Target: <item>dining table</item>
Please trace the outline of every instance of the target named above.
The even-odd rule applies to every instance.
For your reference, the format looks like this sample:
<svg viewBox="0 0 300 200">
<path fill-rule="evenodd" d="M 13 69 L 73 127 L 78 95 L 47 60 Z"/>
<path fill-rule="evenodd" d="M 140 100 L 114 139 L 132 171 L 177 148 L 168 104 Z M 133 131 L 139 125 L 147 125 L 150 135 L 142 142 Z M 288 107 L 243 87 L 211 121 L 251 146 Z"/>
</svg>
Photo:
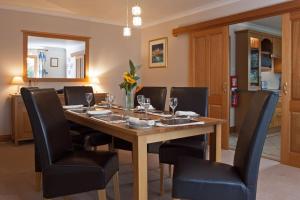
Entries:
<svg viewBox="0 0 300 200">
<path fill-rule="evenodd" d="M 192 118 L 194 122 L 200 122 L 191 124 L 179 125 L 153 126 L 149 128 L 132 128 L 126 122 L 120 123 L 112 121 L 107 121 L 88 115 L 87 113 L 75 112 L 71 110 L 65 110 L 65 115 L 68 120 L 91 128 L 132 143 L 133 167 L 133 177 L 134 200 L 147 200 L 148 198 L 147 153 L 147 144 L 159 142 L 165 142 L 171 140 L 206 134 L 209 135 L 209 157 L 210 161 L 221 162 L 221 127 L 225 120 L 205 117 Z M 116 107 L 110 109 L 114 115 L 127 116 L 138 118 L 143 118 L 145 114 L 129 110 L 126 110 Z M 164 118 L 162 115 L 149 113 L 148 116 L 151 120 L 155 120 L 157 122 Z"/>
</svg>

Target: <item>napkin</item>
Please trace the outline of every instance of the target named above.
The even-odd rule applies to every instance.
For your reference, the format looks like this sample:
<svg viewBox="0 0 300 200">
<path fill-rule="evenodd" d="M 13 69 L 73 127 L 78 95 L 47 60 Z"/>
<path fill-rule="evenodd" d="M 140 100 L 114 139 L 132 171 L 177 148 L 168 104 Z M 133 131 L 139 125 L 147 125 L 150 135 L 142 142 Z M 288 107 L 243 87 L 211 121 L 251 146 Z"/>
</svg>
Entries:
<svg viewBox="0 0 300 200">
<path fill-rule="evenodd" d="M 87 114 L 90 115 L 107 115 L 112 113 L 112 111 L 108 110 L 90 110 L 92 111 L 87 111 Z"/>
<path fill-rule="evenodd" d="M 83 105 L 65 105 L 64 104 L 63 109 L 76 109 L 83 108 Z"/>
<path fill-rule="evenodd" d="M 146 109 L 142 106 L 137 106 L 136 109 L 139 110 L 143 110 Z M 155 110 L 155 109 L 151 104 L 148 109 L 149 110 Z"/>
<path fill-rule="evenodd" d="M 153 126 L 155 125 L 155 121 L 153 120 L 141 120 L 138 118 L 133 117 L 129 117 L 127 121 L 131 124 L 132 124 L 140 126 Z"/>
<path fill-rule="evenodd" d="M 175 115 L 178 116 L 186 116 L 195 117 L 200 116 L 198 114 L 192 111 L 176 111 Z"/>
</svg>

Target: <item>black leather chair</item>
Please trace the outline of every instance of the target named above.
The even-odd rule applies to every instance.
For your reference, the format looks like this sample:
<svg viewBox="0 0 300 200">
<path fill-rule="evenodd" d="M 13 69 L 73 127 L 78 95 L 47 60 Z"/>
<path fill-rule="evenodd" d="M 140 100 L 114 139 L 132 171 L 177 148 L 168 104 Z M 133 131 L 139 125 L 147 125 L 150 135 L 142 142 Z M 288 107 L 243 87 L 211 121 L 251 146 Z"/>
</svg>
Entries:
<svg viewBox="0 0 300 200">
<path fill-rule="evenodd" d="M 169 172 L 172 177 L 172 168 L 179 156 L 193 156 L 202 159 L 206 159 L 207 149 L 207 138 L 205 135 L 196 136 L 180 139 L 173 140 L 166 142 L 160 146 L 159 152 L 160 168 L 160 191 L 162 196 L 164 192 L 164 164 L 169 164 Z M 202 116 L 208 116 L 208 89 L 204 87 L 173 87 L 169 96 L 178 98 L 178 105 L 176 110 L 185 111 L 193 111 L 197 113 Z"/>
<path fill-rule="evenodd" d="M 134 105 L 135 107 L 139 105 L 137 101 L 137 95 L 143 95 L 147 98 L 150 98 L 151 102 L 151 105 L 157 110 L 159 110 L 164 111 L 165 109 L 166 96 L 167 92 L 167 88 L 165 87 L 143 87 L 142 89 L 135 93 L 134 98 Z M 120 149 L 125 150 L 132 151 L 132 145 L 131 143 L 124 140 L 118 138 L 114 138 L 114 144 L 113 144 L 115 149 Z M 159 142 L 158 143 L 148 144 L 147 149 L 148 147 L 148 153 L 156 153 L 156 155 L 159 151 L 159 147 L 163 143 Z"/>
<path fill-rule="evenodd" d="M 137 101 L 137 95 L 143 95 L 147 98 L 150 98 L 151 102 L 151 105 L 157 110 L 164 111 L 165 107 L 167 91 L 167 88 L 165 87 L 142 87 L 140 90 L 135 93 L 134 104 L 135 107 L 139 105 Z"/>
<path fill-rule="evenodd" d="M 35 189 L 36 191 L 40 191 L 41 189 L 41 175 L 42 169 L 41 164 L 39 160 L 39 158 L 37 154 L 36 143 L 34 146 L 35 152 L 34 150 L 35 166 L 35 171 L 36 175 L 35 182 Z M 77 150 L 82 150 L 83 148 L 82 141 L 85 139 L 78 132 L 70 130 L 70 136 L 71 134 L 73 148 Z M 23 87 L 22 90 L 28 92 L 40 89 L 37 87 Z M 27 96 L 22 96 L 25 104 L 28 100 L 26 101 Z"/>
<path fill-rule="evenodd" d="M 172 194 L 174 199 L 190 199 L 213 200 L 255 200 L 259 168 L 262 151 L 269 125 L 278 100 L 278 94 L 264 91 L 259 91 L 254 95 L 247 113 L 244 120 L 239 135 L 234 160 L 233 166 L 225 164 L 208 161 L 191 157 L 181 157 L 175 165 L 173 183 L 173 189 Z"/>
<path fill-rule="evenodd" d="M 114 177 L 115 190 L 117 200 L 119 197 L 118 184 L 118 163 L 117 154 L 112 152 L 73 151 L 72 140 L 69 131 L 69 127 L 58 97 L 54 89 L 39 89 L 30 91 L 22 88 L 21 92 L 26 108 L 28 112 L 36 146 L 37 154 L 39 158 L 42 170 L 43 184 L 43 198 L 52 198 L 95 190 L 99 191 L 99 197 L 105 199 L 105 187 L 112 177 Z"/>
<path fill-rule="evenodd" d="M 108 135 L 84 126 L 74 123 L 70 123 L 70 129 L 79 132 L 84 139 L 82 140 L 83 146 L 87 148 L 92 147 L 98 147 L 96 146 L 111 144 L 112 142 L 112 137 Z M 88 104 L 85 98 L 85 93 L 93 93 L 93 88 L 90 86 L 65 86 L 64 89 L 65 104 L 68 105 L 82 105 L 87 106 Z M 94 95 L 91 102 L 91 106 L 95 105 L 95 98 Z"/>
</svg>

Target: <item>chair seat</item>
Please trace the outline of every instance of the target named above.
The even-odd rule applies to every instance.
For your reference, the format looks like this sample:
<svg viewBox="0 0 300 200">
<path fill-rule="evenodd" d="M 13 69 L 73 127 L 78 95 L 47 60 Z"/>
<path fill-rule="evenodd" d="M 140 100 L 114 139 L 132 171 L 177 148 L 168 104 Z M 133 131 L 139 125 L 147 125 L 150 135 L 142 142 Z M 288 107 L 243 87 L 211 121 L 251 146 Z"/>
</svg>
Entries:
<svg viewBox="0 0 300 200">
<path fill-rule="evenodd" d="M 96 147 L 94 146 L 99 146 L 109 144 L 112 142 L 112 138 L 111 136 L 101 132 L 94 130 L 94 129 L 71 122 L 70 124 L 69 122 L 70 128 L 71 130 L 76 132 L 80 133 L 81 137 L 79 136 L 77 136 L 75 141 L 74 142 L 84 145 L 91 146 Z M 82 140 L 79 139 L 81 138 Z"/>
<path fill-rule="evenodd" d="M 206 157 L 206 150 L 207 146 L 205 141 L 202 136 L 200 137 L 196 136 L 194 137 L 184 138 L 182 139 L 172 140 L 161 145 L 159 151 L 159 157 L 160 163 L 171 164 L 175 164 L 177 159 L 182 156 L 182 157 L 186 156 L 197 157 L 195 158 L 205 159 Z"/>
<path fill-rule="evenodd" d="M 226 164 L 220 163 L 216 163 L 209 161 L 204 160 L 191 157 L 180 157 L 180 160 L 175 164 L 173 180 L 173 198 L 191 199 L 212 200 L 236 200 L 245 199 L 247 191 L 246 187 L 242 181 L 240 177 L 234 167 Z"/>
<path fill-rule="evenodd" d="M 114 148 L 116 149 L 120 149 L 130 151 L 132 151 L 132 143 L 129 142 L 118 138 L 114 138 Z M 162 142 L 158 142 L 156 143 L 152 143 L 147 145 L 147 152 L 149 153 L 153 153 L 157 154 L 159 153 L 159 149 L 162 144 Z"/>
<path fill-rule="evenodd" d="M 67 155 L 61 159 L 57 161 L 49 168 L 45 170 L 43 174 L 44 194 L 45 198 L 54 198 L 59 196 L 63 196 L 76 193 L 87 192 L 93 190 L 104 189 L 107 184 L 111 178 L 119 169 L 117 154 L 112 152 L 101 152 L 79 151 L 71 152 Z"/>
</svg>

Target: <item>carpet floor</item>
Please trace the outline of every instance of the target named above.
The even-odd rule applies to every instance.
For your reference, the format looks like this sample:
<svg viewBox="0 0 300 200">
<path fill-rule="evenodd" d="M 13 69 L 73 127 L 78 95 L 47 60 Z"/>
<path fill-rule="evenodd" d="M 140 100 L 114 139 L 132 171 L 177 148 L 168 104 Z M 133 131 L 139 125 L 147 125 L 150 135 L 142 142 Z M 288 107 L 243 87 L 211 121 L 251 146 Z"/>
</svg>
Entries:
<svg viewBox="0 0 300 200">
<path fill-rule="evenodd" d="M 41 200 L 41 193 L 34 190 L 34 169 L 33 148 L 33 144 L 24 144 L 17 146 L 10 143 L 0 144 L 0 200 Z M 264 159 L 262 159 L 261 164 L 258 185 L 257 200 L 300 200 L 300 194 L 299 185 L 300 181 L 300 169 L 283 165 L 275 161 Z M 149 172 L 148 170 L 149 184 L 148 190 L 149 192 L 149 200 L 171 200 L 171 180 L 166 177 L 165 188 L 165 195 L 161 197 L 159 194 L 159 178 L 158 159 L 157 155 L 150 155 L 149 153 L 148 160 Z M 133 195 L 132 190 L 132 176 L 131 153 L 124 151 L 119 151 L 120 165 L 120 180 L 121 200 L 131 200 Z M 96 191 L 70 196 L 69 199 L 74 200 L 96 200 L 97 196 Z M 224 163 L 232 164 L 233 161 L 234 151 L 222 151 L 222 158 Z M 111 182 L 107 188 L 107 192 L 108 200 L 113 200 L 113 192 Z M 77 183 L 81 185 L 85 183 Z"/>
</svg>

